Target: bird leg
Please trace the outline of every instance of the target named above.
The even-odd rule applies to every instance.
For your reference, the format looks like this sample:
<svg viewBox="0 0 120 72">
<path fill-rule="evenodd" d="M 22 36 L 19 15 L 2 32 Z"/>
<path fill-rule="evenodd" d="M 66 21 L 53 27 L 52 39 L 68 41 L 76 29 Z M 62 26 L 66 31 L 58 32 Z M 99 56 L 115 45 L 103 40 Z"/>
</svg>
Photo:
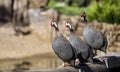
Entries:
<svg viewBox="0 0 120 72">
<path fill-rule="evenodd" d="M 98 50 L 94 49 L 94 56 L 97 56 L 97 51 Z"/>
</svg>

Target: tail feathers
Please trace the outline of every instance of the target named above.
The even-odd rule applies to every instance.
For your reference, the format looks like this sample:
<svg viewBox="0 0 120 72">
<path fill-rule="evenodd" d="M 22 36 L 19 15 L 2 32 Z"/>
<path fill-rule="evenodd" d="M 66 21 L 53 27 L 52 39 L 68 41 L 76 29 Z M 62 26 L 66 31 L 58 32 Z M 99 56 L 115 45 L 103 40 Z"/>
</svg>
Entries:
<svg viewBox="0 0 120 72">
<path fill-rule="evenodd" d="M 103 41 L 104 46 L 101 48 L 101 52 L 102 51 L 106 53 L 106 51 L 108 44 L 107 38 L 103 35 L 104 43 Z"/>
</svg>

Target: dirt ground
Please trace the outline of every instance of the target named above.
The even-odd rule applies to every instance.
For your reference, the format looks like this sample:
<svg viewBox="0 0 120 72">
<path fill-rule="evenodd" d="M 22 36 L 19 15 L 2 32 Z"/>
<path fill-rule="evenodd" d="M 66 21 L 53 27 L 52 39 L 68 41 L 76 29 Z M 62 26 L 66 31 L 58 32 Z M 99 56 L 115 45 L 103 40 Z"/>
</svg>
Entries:
<svg viewBox="0 0 120 72">
<path fill-rule="evenodd" d="M 50 41 L 49 39 L 51 38 L 42 38 L 46 36 L 42 35 L 44 36 L 41 36 L 38 34 L 34 32 L 32 32 L 32 34 L 24 36 L 15 36 L 14 34 L 14 30 L 13 30 L 11 25 L 6 25 L 1 27 L 0 28 L 0 59 L 3 58 L 19 58 L 27 56 L 30 56 L 36 54 L 45 53 L 52 52 L 52 50 L 50 46 Z"/>
</svg>

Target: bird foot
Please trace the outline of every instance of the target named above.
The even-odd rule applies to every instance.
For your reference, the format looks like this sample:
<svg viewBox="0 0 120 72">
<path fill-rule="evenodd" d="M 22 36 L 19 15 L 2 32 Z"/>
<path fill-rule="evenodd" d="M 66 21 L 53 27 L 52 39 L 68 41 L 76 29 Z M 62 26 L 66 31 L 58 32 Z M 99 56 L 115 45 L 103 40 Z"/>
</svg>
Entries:
<svg viewBox="0 0 120 72">
<path fill-rule="evenodd" d="M 65 67 L 64 63 L 57 68 L 61 68 Z"/>
<path fill-rule="evenodd" d="M 64 63 L 57 68 L 61 68 L 69 66 L 69 64 Z"/>
<path fill-rule="evenodd" d="M 97 56 L 97 50 L 95 50 L 94 55 L 94 57 Z"/>
<path fill-rule="evenodd" d="M 79 59 L 76 59 L 75 64 L 75 65 L 79 65 L 80 63 Z"/>
</svg>

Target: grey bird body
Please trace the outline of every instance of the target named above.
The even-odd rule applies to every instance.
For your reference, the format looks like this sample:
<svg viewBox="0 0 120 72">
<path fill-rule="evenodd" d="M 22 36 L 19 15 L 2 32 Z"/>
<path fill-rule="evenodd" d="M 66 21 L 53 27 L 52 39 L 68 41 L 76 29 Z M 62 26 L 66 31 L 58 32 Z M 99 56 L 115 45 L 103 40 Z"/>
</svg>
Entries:
<svg viewBox="0 0 120 72">
<path fill-rule="evenodd" d="M 84 62 L 85 60 L 86 62 L 90 54 L 89 49 L 89 48 L 85 42 L 76 35 L 74 34 L 75 35 L 71 35 L 69 39 L 69 40 L 73 47 L 76 51 L 77 57 L 80 61 Z"/>
<path fill-rule="evenodd" d="M 86 16 L 85 18 L 86 14 L 85 13 L 81 16 L 83 16 L 84 22 L 83 20 L 84 23 L 83 36 L 85 40 L 93 49 L 98 50 L 105 52 L 106 52 L 107 46 L 108 45 L 107 38 L 106 39 L 105 34 L 104 36 L 101 32 L 94 28 L 89 26 L 87 23 Z"/>
<path fill-rule="evenodd" d="M 76 35 L 75 30 L 72 29 L 72 27 L 69 22 L 66 22 L 66 24 L 70 31 L 70 34 L 69 41 L 75 50 L 76 52 L 77 57 L 81 63 L 85 63 L 85 62 L 89 60 L 87 59 L 91 59 L 91 61 L 92 61 L 93 55 L 88 44 L 84 42 L 81 38 Z M 94 62 L 92 62 L 92 63 L 93 63 Z"/>
<path fill-rule="evenodd" d="M 75 66 L 75 58 L 76 60 L 75 51 L 73 49 L 73 48 L 69 41 L 64 37 L 63 36 L 63 35 L 59 33 L 59 30 L 57 25 L 54 21 L 53 23 L 53 27 L 55 28 L 55 35 L 52 42 L 52 47 L 57 56 L 64 62 L 66 62 L 73 66 Z"/>
<path fill-rule="evenodd" d="M 93 48 L 101 49 L 101 48 L 103 44 L 103 38 L 102 34 L 91 27 L 87 26 L 85 26 L 83 32 L 83 36 L 88 44 Z"/>
<path fill-rule="evenodd" d="M 52 42 L 52 47 L 54 51 L 58 56 L 60 58 L 65 62 L 70 62 L 70 61 L 75 59 L 74 52 L 71 45 L 67 39 L 63 37 L 59 36 L 61 37 L 55 37 Z"/>
</svg>

